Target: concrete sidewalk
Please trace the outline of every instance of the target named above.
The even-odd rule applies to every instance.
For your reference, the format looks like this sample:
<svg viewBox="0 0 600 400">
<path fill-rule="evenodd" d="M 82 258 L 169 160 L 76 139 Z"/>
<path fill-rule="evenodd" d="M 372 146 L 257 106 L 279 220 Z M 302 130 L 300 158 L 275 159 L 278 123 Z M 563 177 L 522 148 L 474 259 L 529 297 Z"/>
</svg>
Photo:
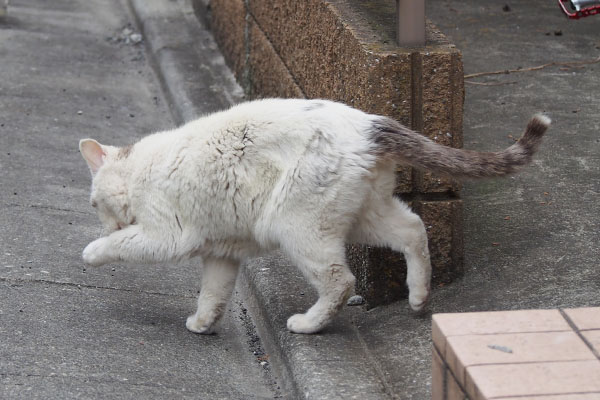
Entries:
<svg viewBox="0 0 600 400">
<path fill-rule="evenodd" d="M 79 251 L 99 233 L 97 220 L 87 203 L 89 177 L 76 148 L 78 138 L 88 136 L 123 145 L 147 133 L 172 126 L 242 99 L 207 30 L 195 19 L 188 1 L 131 1 L 131 10 L 121 1 L 54 2 L 51 8 L 38 0 L 27 0 L 9 9 L 10 19 L 0 24 L 0 166 L 1 248 L 0 255 L 0 397 L 227 398 L 307 397 L 316 399 L 377 398 L 426 399 L 430 396 L 431 346 L 431 312 L 445 312 L 593 306 L 600 304 L 600 278 L 597 272 L 600 188 L 598 89 L 598 64 L 564 70 L 558 67 L 516 74 L 486 76 L 467 86 L 464 135 L 466 148 L 485 150 L 505 148 L 519 135 L 531 113 L 546 111 L 555 120 L 539 156 L 528 170 L 510 179 L 467 183 L 462 195 L 465 201 L 465 276 L 448 286 L 435 288 L 428 313 L 414 315 L 405 301 L 367 311 L 360 307 L 347 307 L 330 327 L 317 336 L 292 335 L 285 328 L 286 317 L 310 307 L 316 297 L 297 270 L 278 254 L 250 262 L 238 282 L 238 292 L 216 336 L 194 336 L 184 329 L 185 316 L 192 311 L 198 286 L 196 266 L 107 266 L 92 270 L 83 268 Z M 597 34 L 598 16 L 577 22 L 565 20 L 554 2 L 538 0 L 503 8 L 506 2 L 428 0 L 428 15 L 463 52 L 466 73 L 530 66 L 556 61 L 581 61 L 599 55 Z M 136 33 L 139 25 L 146 48 L 128 43 L 128 25 Z M 261 341 L 254 332 L 246 309 L 252 314 Z"/>
<path fill-rule="evenodd" d="M 89 203 L 90 174 L 78 151 L 78 139 L 89 137 L 117 145 L 129 144 L 147 133 L 175 126 L 176 122 L 146 55 L 134 18 L 127 3 L 118 0 L 82 1 L 55 1 L 27 0 L 11 2 L 8 18 L 0 23 L 0 268 L 0 399 L 39 399 L 96 398 L 132 399 L 199 398 L 241 399 L 278 397 L 280 393 L 266 363 L 261 365 L 262 348 L 239 295 L 234 298 L 216 336 L 199 336 L 185 330 L 185 318 L 194 312 L 200 271 L 194 262 L 178 266 L 113 265 L 87 269 L 81 260 L 81 251 L 87 243 L 100 235 L 100 224 Z M 222 108 L 218 95 L 224 85 L 221 81 L 210 92 L 210 106 Z M 208 112 L 203 103 L 195 103 L 195 112 Z M 218 69 L 218 58 L 210 61 Z"/>
</svg>

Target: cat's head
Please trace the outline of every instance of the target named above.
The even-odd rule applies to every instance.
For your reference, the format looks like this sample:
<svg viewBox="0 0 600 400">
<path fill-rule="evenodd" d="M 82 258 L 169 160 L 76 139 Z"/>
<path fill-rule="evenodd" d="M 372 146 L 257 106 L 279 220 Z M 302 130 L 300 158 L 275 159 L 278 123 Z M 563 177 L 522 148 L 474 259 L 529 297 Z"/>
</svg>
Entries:
<svg viewBox="0 0 600 400">
<path fill-rule="evenodd" d="M 135 218 L 132 214 L 129 204 L 128 188 L 126 183 L 127 171 L 127 166 L 124 160 L 129 149 L 103 145 L 92 139 L 82 139 L 79 144 L 80 152 L 87 163 L 92 175 L 92 186 L 90 200 L 92 207 L 96 208 L 99 218 L 105 229 L 109 233 L 118 230 L 135 223 Z"/>
</svg>

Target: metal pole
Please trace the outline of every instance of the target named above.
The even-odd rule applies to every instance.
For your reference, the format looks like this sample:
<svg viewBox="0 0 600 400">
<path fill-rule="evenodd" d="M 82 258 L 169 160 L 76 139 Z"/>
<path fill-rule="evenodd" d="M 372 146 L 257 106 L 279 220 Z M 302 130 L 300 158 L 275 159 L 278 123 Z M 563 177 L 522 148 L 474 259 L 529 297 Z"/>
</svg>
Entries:
<svg viewBox="0 0 600 400">
<path fill-rule="evenodd" d="M 7 16 L 7 12 L 9 3 L 9 0 L 0 0 L 0 18 L 3 18 Z"/>
<path fill-rule="evenodd" d="M 396 13 L 397 33 L 396 38 L 399 46 L 412 46 L 416 47 L 425 45 L 425 0 L 396 0 Z"/>
</svg>

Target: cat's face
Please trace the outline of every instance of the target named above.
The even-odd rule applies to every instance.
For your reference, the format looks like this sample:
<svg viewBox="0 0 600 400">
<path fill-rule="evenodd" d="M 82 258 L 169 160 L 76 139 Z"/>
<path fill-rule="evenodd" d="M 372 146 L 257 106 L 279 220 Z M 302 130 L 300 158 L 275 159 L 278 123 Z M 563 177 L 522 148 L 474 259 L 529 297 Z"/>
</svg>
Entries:
<svg viewBox="0 0 600 400">
<path fill-rule="evenodd" d="M 119 230 L 132 223 L 135 222 L 130 215 L 127 188 L 123 179 L 111 166 L 107 166 L 99 171 L 93 179 L 90 200 L 91 205 L 95 208 L 102 224 L 108 233 Z"/>
<path fill-rule="evenodd" d="M 91 204 L 96 210 L 106 233 L 114 232 L 134 223 L 135 219 L 130 210 L 128 192 L 124 176 L 125 170 L 122 162 L 118 160 L 119 149 L 111 146 L 104 146 L 91 139 L 85 139 L 80 142 L 80 150 L 89 167 L 92 174 L 92 186 L 90 200 Z"/>
</svg>

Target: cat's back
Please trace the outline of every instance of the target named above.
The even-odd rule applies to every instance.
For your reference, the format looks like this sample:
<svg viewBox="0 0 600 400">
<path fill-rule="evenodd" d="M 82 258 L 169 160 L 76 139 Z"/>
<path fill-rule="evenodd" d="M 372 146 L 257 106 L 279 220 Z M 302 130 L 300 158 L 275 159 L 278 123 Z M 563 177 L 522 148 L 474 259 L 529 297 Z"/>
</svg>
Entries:
<svg viewBox="0 0 600 400">
<path fill-rule="evenodd" d="M 147 136 L 135 145 L 137 157 L 142 165 L 150 160 L 154 164 L 171 163 L 183 157 L 198 163 L 269 163 L 284 168 L 294 162 L 306 152 L 308 147 L 314 147 L 315 140 L 342 151 L 358 152 L 368 147 L 363 133 L 368 129 L 371 123 L 370 115 L 340 103 L 326 100 L 282 99 L 263 99 L 240 104 L 224 111 L 217 112 L 188 123 L 176 129 Z"/>
<path fill-rule="evenodd" d="M 285 134 L 285 127 L 292 131 L 309 130 L 316 127 L 323 128 L 342 125 L 346 122 L 356 123 L 369 117 L 365 113 L 341 103 L 322 99 L 263 99 L 240 104 L 225 112 L 228 118 L 237 119 L 263 124 L 273 125 L 281 133 Z"/>
<path fill-rule="evenodd" d="M 323 191 L 323 182 L 336 183 L 342 175 L 358 178 L 367 168 L 365 158 L 369 145 L 361 133 L 369 123 L 369 115 L 345 105 L 325 100 L 267 99 L 240 104 L 228 110 L 206 116 L 173 130 L 148 136 L 134 146 L 132 165 L 135 186 L 142 200 L 150 195 L 186 215 L 186 220 L 203 219 L 202 228 L 215 235 L 239 234 L 250 235 L 254 225 L 273 200 L 284 201 L 282 196 L 292 185 L 302 192 Z M 292 182 L 296 173 L 301 173 L 302 179 Z"/>
<path fill-rule="evenodd" d="M 363 132 L 370 126 L 371 116 L 361 111 L 336 102 L 325 100 L 285 99 L 263 99 L 240 104 L 226 111 L 220 112 L 192 123 L 197 125 L 189 132 L 205 132 L 200 135 L 212 135 L 226 141 L 226 137 L 236 136 L 246 141 L 243 145 L 249 154 L 260 154 L 284 161 L 294 160 L 300 155 L 305 153 L 307 147 L 318 135 L 339 148 L 346 148 L 348 144 L 365 145 Z"/>
</svg>

